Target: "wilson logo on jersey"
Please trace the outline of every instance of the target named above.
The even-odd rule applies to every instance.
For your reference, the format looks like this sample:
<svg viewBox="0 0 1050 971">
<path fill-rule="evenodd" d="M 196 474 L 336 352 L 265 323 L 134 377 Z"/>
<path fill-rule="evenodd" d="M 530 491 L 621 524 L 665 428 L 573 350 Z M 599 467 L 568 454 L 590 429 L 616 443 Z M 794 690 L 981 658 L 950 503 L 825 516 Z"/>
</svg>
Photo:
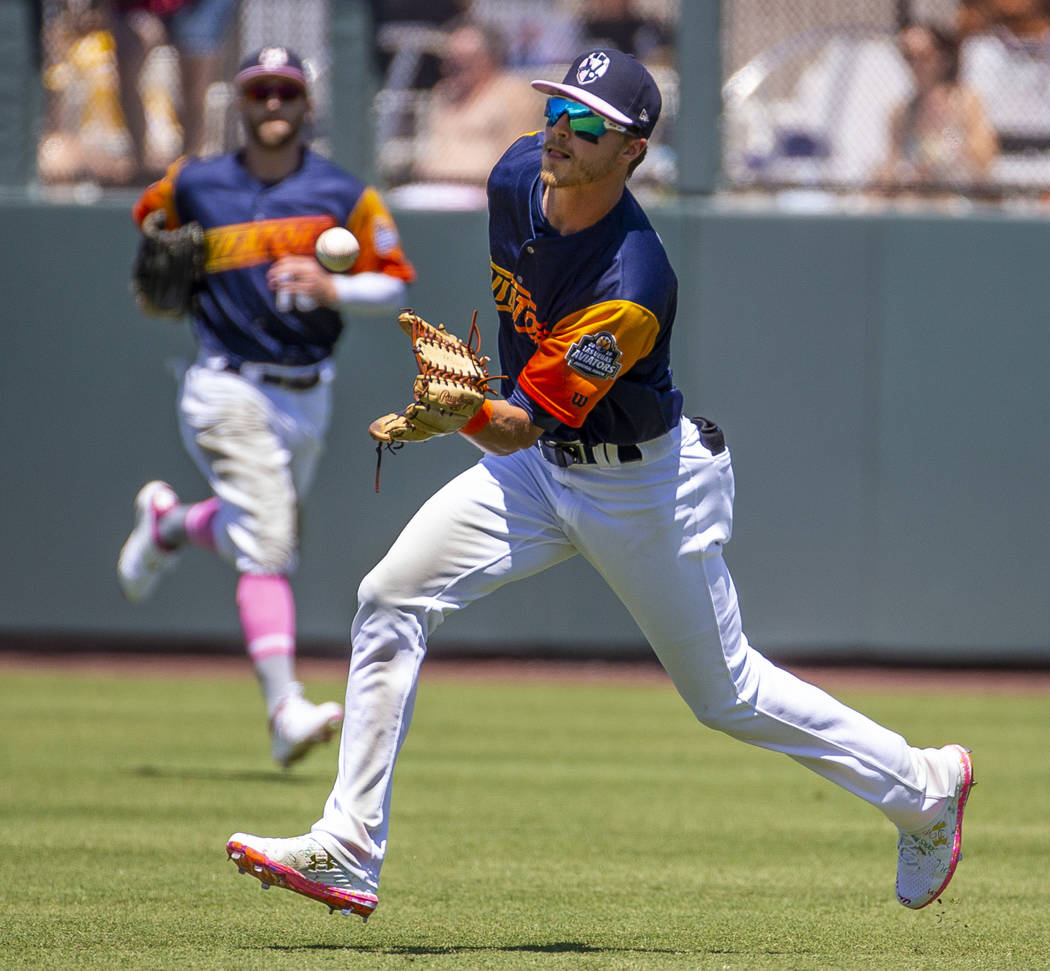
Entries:
<svg viewBox="0 0 1050 971">
<path fill-rule="evenodd" d="M 490 261 L 492 277 L 492 290 L 497 309 L 510 315 L 516 330 L 526 334 L 537 344 L 542 328 L 536 316 L 536 306 L 529 292 L 518 284 L 511 273 Z"/>
<path fill-rule="evenodd" d="M 210 228 L 205 233 L 207 252 L 205 272 L 213 273 L 271 262 L 288 254 L 313 255 L 316 238 L 323 230 L 335 225 L 335 220 L 328 216 L 298 216 Z"/>
<path fill-rule="evenodd" d="M 597 333 L 584 335 L 576 343 L 572 344 L 565 356 L 565 360 L 569 367 L 581 375 L 599 380 L 612 380 L 620 371 L 622 354 L 613 335 L 606 330 Z"/>
</svg>

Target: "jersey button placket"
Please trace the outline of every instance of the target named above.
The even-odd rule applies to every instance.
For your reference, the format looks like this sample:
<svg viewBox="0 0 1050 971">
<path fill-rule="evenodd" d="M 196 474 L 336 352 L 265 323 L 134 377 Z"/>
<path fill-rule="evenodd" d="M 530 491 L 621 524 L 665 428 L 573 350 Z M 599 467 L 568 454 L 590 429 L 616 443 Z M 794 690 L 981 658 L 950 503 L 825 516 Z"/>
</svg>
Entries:
<svg viewBox="0 0 1050 971">
<path fill-rule="evenodd" d="M 530 243 L 523 246 L 522 250 L 519 253 L 517 262 L 520 266 L 526 256 L 531 257 L 535 257 L 535 247 Z M 523 283 L 523 275 L 519 272 L 515 278 L 518 283 Z"/>
</svg>

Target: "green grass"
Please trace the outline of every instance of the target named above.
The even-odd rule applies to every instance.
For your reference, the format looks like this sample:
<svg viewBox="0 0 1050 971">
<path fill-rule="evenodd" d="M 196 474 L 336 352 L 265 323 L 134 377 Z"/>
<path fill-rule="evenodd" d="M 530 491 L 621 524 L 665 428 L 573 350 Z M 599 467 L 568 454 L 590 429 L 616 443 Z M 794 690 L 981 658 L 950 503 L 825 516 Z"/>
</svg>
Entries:
<svg viewBox="0 0 1050 971">
<path fill-rule="evenodd" d="M 224 839 L 236 829 L 278 836 L 303 833 L 319 815 L 334 776 L 335 746 L 314 753 L 289 774 L 271 768 L 257 690 L 245 666 L 244 679 L 128 678 L 46 672 L 0 673 L 0 966 L 7 968 L 571 968 L 632 969 L 1044 968 L 1050 964 L 1050 830 L 1046 698 L 1038 695 L 922 694 L 915 690 L 839 692 L 840 697 L 922 745 L 959 740 L 974 748 L 978 784 L 967 815 L 966 859 L 944 900 L 916 913 L 894 900 L 895 832 L 879 813 L 780 756 L 754 749 L 697 726 L 669 686 L 454 682 L 423 677 L 415 723 L 398 766 L 390 846 L 378 910 L 366 926 L 282 890 L 263 892 L 225 858 Z M 342 697 L 342 683 L 312 682 L 312 696 Z"/>
</svg>

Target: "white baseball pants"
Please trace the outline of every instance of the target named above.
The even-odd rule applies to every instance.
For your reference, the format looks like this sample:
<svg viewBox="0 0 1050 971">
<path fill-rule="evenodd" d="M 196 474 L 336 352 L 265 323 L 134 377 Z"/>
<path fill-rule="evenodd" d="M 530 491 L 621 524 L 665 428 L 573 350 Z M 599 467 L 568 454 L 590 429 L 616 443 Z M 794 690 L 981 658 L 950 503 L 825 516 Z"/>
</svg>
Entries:
<svg viewBox="0 0 1050 971">
<path fill-rule="evenodd" d="M 306 390 L 291 390 L 254 380 L 198 361 L 189 367 L 181 378 L 178 408 L 181 440 L 221 504 L 215 520 L 216 551 L 242 573 L 289 574 L 296 568 L 298 551 L 298 504 L 312 485 L 330 419 L 332 367 L 326 367 L 318 385 Z"/>
<path fill-rule="evenodd" d="M 679 427 L 644 447 L 644 460 L 619 467 L 553 466 L 534 447 L 503 458 L 488 456 L 450 482 L 423 505 L 359 589 L 359 609 L 352 626 L 352 649 L 337 779 L 314 831 L 336 837 L 344 865 L 375 888 L 386 851 L 393 765 L 410 724 L 419 672 L 429 635 L 450 611 L 460 610 L 504 584 L 536 573 L 579 553 L 595 567 L 630 612 L 684 699 L 701 723 L 755 745 L 782 752 L 879 808 L 901 828 L 914 829 L 924 823 L 923 810 L 948 794 L 948 782 L 927 766 L 926 753 L 812 686 L 779 669 L 751 647 L 742 631 L 736 594 L 721 552 L 731 533 L 734 484 L 729 450 L 713 457 L 692 423 L 684 419 Z"/>
</svg>

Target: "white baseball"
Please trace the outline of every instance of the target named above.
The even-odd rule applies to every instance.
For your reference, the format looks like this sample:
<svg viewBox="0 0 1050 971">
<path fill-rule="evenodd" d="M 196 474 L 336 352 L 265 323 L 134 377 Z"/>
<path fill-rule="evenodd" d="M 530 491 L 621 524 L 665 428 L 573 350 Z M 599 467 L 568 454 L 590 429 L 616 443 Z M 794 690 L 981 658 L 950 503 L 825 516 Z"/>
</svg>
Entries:
<svg viewBox="0 0 1050 971">
<path fill-rule="evenodd" d="M 360 251 L 360 246 L 355 236 L 347 229 L 336 226 L 323 231 L 317 239 L 315 246 L 316 257 L 323 267 L 332 272 L 343 272 L 349 269 L 356 260 Z"/>
</svg>

